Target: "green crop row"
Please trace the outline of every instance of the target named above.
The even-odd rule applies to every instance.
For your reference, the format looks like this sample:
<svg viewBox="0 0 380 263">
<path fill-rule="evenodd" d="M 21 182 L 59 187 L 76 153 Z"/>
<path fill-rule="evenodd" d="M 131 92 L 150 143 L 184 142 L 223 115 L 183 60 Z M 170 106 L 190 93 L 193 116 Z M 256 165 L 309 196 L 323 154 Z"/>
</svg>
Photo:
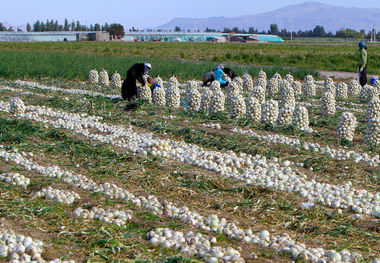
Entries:
<svg viewBox="0 0 380 263">
<path fill-rule="evenodd" d="M 12 79 L 23 78 L 32 78 L 47 77 L 56 78 L 86 80 L 90 70 L 95 68 L 99 70 L 104 68 L 110 74 L 118 71 L 124 77 L 128 69 L 132 64 L 148 60 L 148 57 L 124 57 L 116 55 L 96 54 L 67 53 L 57 52 L 30 51 L 0 50 L 0 76 L 6 78 Z M 154 77 L 158 75 L 166 79 L 174 75 L 181 80 L 196 79 L 201 80 L 204 73 L 215 67 L 215 63 L 211 62 L 191 62 L 172 59 L 150 58 L 149 59 L 153 66 L 151 73 Z M 246 71 L 253 76 L 257 76 L 259 71 L 262 69 L 266 71 L 268 76 L 272 76 L 276 71 L 283 75 L 290 73 L 298 79 L 303 79 L 305 75 L 311 74 L 317 77 L 318 73 L 312 70 L 303 68 L 263 67 L 230 65 L 240 76 Z"/>
<path fill-rule="evenodd" d="M 357 71 L 358 56 L 357 45 L 354 43 L 336 43 L 326 44 L 298 43 L 268 44 L 217 43 L 154 43 L 150 42 L 142 43 L 108 42 L 110 43 L 90 42 L 53 42 L 45 43 L 37 42 L 35 43 L 0 43 L 0 50 L 34 51 L 53 52 L 59 52 L 73 54 L 93 54 L 122 57 L 136 57 L 154 59 L 172 59 L 196 62 L 206 62 L 215 63 L 219 62 L 260 66 L 291 67 L 297 67 L 320 70 L 333 70 L 355 72 Z M 368 54 L 368 71 L 372 74 L 380 74 L 380 46 L 376 45 L 369 45 Z"/>
</svg>

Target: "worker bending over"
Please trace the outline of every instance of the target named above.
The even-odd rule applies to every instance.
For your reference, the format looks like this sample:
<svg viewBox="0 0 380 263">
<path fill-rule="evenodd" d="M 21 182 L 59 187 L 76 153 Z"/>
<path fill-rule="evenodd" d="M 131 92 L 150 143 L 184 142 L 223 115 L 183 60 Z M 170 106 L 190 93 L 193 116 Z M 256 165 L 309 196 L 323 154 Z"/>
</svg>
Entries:
<svg viewBox="0 0 380 263">
<path fill-rule="evenodd" d="M 138 81 L 142 86 L 146 85 L 144 80 L 143 75 L 148 74 L 148 73 L 152 68 L 151 64 L 147 62 L 144 63 L 137 63 L 130 67 L 127 73 L 126 79 L 124 81 L 122 85 L 121 94 L 122 92 L 122 98 L 131 101 L 131 100 L 135 100 L 137 97 L 137 88 L 136 81 Z"/>
<path fill-rule="evenodd" d="M 215 80 L 219 81 L 222 87 L 224 87 L 228 85 L 228 83 L 225 79 L 224 81 L 224 70 L 223 72 L 224 67 L 223 64 L 218 64 L 215 70 Z"/>
</svg>

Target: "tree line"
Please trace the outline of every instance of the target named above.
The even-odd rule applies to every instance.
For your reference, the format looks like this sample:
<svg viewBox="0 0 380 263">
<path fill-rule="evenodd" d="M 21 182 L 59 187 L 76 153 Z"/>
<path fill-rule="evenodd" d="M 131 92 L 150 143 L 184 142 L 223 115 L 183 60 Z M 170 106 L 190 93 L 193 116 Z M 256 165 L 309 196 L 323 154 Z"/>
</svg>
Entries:
<svg viewBox="0 0 380 263">
<path fill-rule="evenodd" d="M 91 23 L 89 26 L 83 25 L 78 21 L 69 23 L 68 19 L 64 19 L 64 24 L 59 24 L 57 20 L 46 20 L 46 22 L 41 22 L 43 21 L 38 20 L 32 25 L 29 23 L 27 23 L 26 28 L 27 32 L 46 32 L 69 31 L 106 31 L 110 33 L 110 35 L 123 37 L 125 35 L 124 28 L 121 24 L 117 24 L 115 23 L 110 25 L 107 23 L 101 25 L 97 23 L 93 25 Z M 11 25 L 8 29 L 0 22 L 0 31 L 4 31 L 15 32 Z M 19 28 L 18 31 L 22 31 Z"/>
<path fill-rule="evenodd" d="M 46 20 L 46 22 L 45 22 L 38 20 L 34 22 L 32 27 L 28 22 L 26 28 L 28 32 L 38 32 L 59 31 L 108 31 L 109 27 L 108 23 L 101 25 L 97 23 L 93 25 L 93 24 L 88 25 L 83 25 L 78 21 L 74 21 L 70 22 L 66 19 L 65 19 L 63 24 L 59 24 L 57 20 L 53 21 L 54 20 Z"/>
<path fill-rule="evenodd" d="M 14 30 L 11 25 L 9 28 L 6 28 L 1 22 L 0 24 L 0 31 L 6 31 L 13 32 Z"/>
<path fill-rule="evenodd" d="M 367 32 L 363 29 L 359 31 L 348 28 L 339 30 L 334 33 L 326 31 L 323 26 L 317 25 L 313 30 L 309 30 L 293 32 L 283 29 L 279 30 L 277 24 L 271 24 L 268 31 L 259 31 L 253 27 L 249 27 L 248 30 L 236 27 L 230 28 L 223 28 L 223 30 L 217 30 L 206 27 L 205 32 L 237 33 L 260 34 L 270 34 L 277 35 L 288 40 L 292 37 L 309 37 L 332 38 L 359 39 L 371 39 L 371 31 Z M 62 31 L 108 31 L 112 35 L 117 35 L 124 36 L 124 27 L 120 24 L 111 24 L 105 23 L 103 26 L 97 23 L 88 25 L 83 25 L 78 21 L 69 22 L 68 19 L 64 19 L 64 24 L 59 24 L 57 20 L 46 20 L 46 22 L 38 20 L 32 24 L 27 23 L 26 28 L 27 32 L 39 32 Z M 0 22 L 0 31 L 9 31 L 11 32 L 15 31 L 11 25 L 8 29 Z M 182 31 L 180 27 L 176 26 L 173 31 L 177 32 Z M 380 32 L 378 32 L 375 37 L 380 40 Z M 128 31 L 140 31 L 133 27 Z M 22 31 L 19 28 L 18 31 Z M 187 32 L 191 32 L 189 29 Z M 196 31 L 200 33 L 200 30 Z"/>
<path fill-rule="evenodd" d="M 74 22 L 75 21 L 69 22 L 66 18 L 63 24 L 59 24 L 57 20 L 47 20 L 45 22 L 38 20 L 31 25 L 30 23 L 27 23 L 26 28 L 27 32 L 40 32 L 61 31 L 109 31 L 111 25 L 107 23 L 103 25 L 97 24 L 83 25 L 78 21 Z M 8 29 L 0 22 L 0 31 L 4 31 L 15 32 L 11 25 Z M 22 31 L 19 28 L 18 31 Z M 116 24 L 119 25 L 121 24 Z"/>
</svg>

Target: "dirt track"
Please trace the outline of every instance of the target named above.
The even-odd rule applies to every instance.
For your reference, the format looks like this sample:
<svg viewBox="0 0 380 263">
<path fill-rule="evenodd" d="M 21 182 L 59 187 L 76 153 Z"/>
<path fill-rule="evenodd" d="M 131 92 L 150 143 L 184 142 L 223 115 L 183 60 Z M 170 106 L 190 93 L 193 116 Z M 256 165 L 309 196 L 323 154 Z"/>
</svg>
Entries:
<svg viewBox="0 0 380 263">
<path fill-rule="evenodd" d="M 334 79 L 341 80 L 348 80 L 357 78 L 357 73 L 351 72 L 333 71 L 324 71 L 320 70 L 319 73 L 320 73 L 320 77 L 323 79 L 326 77 L 330 77 Z M 368 75 L 368 81 L 369 83 L 370 78 L 376 75 Z M 376 77 L 378 77 L 377 75 Z"/>
</svg>

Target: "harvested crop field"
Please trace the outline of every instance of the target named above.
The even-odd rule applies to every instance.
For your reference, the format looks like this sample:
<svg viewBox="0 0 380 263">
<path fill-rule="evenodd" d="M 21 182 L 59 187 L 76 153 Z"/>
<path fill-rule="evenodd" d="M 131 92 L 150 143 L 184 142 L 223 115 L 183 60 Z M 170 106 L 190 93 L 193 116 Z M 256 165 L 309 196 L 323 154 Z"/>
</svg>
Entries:
<svg viewBox="0 0 380 263">
<path fill-rule="evenodd" d="M 90 69 L 87 63 L 79 75 L 73 71 L 66 76 L 54 77 L 53 71 L 37 71 L 12 65 L 15 75 L 0 79 L 0 261 L 111 262 L 378 262 L 380 255 L 380 100 L 380 81 L 362 88 L 354 81 L 317 80 L 318 76 L 294 71 L 294 75 L 251 68 L 251 75 L 242 71 L 228 87 L 222 88 L 214 81 L 210 87 L 201 86 L 199 75 L 186 73 L 176 79 L 169 70 L 161 75 L 162 85 L 153 92 L 141 92 L 137 102 L 127 102 L 120 98 L 120 82 L 114 82 L 114 73 L 124 71 L 117 67 L 109 71 L 107 80 L 91 77 L 91 82 L 86 79 Z M 20 52 L 33 52 L 37 60 L 41 56 L 20 44 Z M 152 76 L 157 77 L 155 70 L 160 64 L 153 64 Z M 137 109 L 125 111 L 133 103 Z"/>
</svg>

